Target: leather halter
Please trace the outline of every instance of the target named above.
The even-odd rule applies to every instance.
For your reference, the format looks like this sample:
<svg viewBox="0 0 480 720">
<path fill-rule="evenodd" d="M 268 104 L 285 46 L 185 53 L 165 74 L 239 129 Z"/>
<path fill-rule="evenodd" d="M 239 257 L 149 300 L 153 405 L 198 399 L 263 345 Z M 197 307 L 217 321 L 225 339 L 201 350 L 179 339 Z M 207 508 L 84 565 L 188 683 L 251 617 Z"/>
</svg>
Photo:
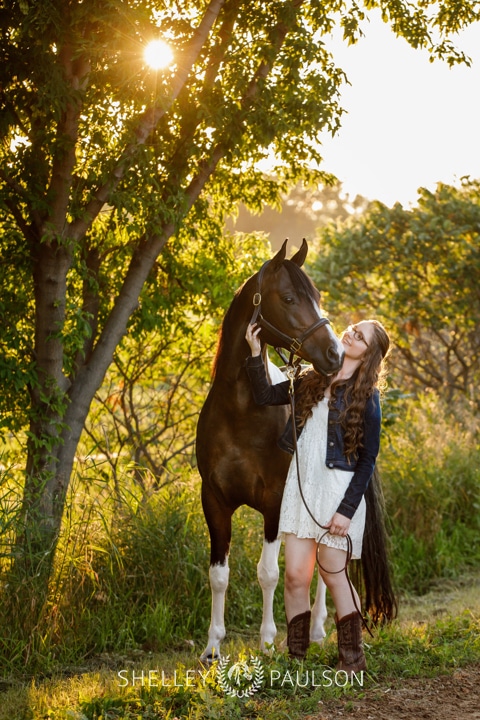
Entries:
<svg viewBox="0 0 480 720">
<path fill-rule="evenodd" d="M 273 334 L 280 344 L 280 346 L 290 351 L 290 358 L 287 365 L 292 365 L 293 356 L 297 354 L 306 339 L 318 329 L 331 322 L 325 317 L 320 318 L 316 321 L 299 336 L 295 338 L 288 335 L 277 328 L 271 323 L 265 319 L 261 312 L 261 307 L 262 297 L 261 293 L 263 277 L 266 267 L 270 261 L 266 261 L 262 266 L 257 277 L 257 289 L 253 296 L 254 311 L 251 319 L 250 324 L 258 323 L 263 328 Z"/>
</svg>

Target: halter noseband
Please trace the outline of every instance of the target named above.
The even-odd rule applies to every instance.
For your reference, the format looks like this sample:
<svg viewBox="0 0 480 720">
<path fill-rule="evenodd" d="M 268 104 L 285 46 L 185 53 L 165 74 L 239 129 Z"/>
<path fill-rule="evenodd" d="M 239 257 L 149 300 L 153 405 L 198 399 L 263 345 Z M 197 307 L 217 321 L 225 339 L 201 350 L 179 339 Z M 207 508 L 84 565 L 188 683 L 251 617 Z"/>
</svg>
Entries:
<svg viewBox="0 0 480 720">
<path fill-rule="evenodd" d="M 262 299 L 261 290 L 263 277 L 265 269 L 270 261 L 266 261 L 262 266 L 258 274 L 257 281 L 257 289 L 253 296 L 254 311 L 251 319 L 250 324 L 257 322 L 260 326 L 274 335 L 281 345 L 290 351 L 290 357 L 288 361 L 288 365 L 292 365 L 293 357 L 298 353 L 306 339 L 318 329 L 323 326 L 330 323 L 327 317 L 320 318 L 298 337 L 294 338 L 281 331 L 268 321 L 264 317 L 261 313 L 261 303 Z"/>
</svg>

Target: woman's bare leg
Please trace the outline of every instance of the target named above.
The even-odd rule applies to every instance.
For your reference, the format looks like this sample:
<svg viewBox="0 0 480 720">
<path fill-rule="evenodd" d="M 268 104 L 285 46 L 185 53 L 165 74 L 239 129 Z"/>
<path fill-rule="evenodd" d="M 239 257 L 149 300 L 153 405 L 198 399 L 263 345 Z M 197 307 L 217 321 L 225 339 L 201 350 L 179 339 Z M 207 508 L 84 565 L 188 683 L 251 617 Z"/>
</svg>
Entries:
<svg viewBox="0 0 480 720">
<path fill-rule="evenodd" d="M 346 552 L 337 548 L 333 548 L 320 544 L 318 548 L 318 558 L 321 566 L 319 569 L 323 579 L 332 597 L 336 609 L 337 617 L 340 619 L 353 612 L 361 610 L 360 601 L 357 592 L 349 582 L 344 571 L 346 560 Z"/>
<path fill-rule="evenodd" d="M 313 539 L 299 538 L 293 534 L 285 534 L 285 579 L 284 592 L 286 617 L 288 622 L 296 616 L 310 610 L 310 588 L 315 567 L 317 542 Z"/>
</svg>

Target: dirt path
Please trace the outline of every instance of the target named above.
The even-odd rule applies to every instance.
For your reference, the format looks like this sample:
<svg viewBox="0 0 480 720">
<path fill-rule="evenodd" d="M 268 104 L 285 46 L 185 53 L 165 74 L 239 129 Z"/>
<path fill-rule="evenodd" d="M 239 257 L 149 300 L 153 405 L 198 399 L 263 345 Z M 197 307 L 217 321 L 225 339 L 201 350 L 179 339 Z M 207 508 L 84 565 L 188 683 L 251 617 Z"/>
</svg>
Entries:
<svg viewBox="0 0 480 720">
<path fill-rule="evenodd" d="M 395 683 L 392 687 L 382 686 L 368 690 L 358 700 L 338 701 L 319 704 L 319 714 L 306 716 L 305 720 L 375 720 L 480 720 L 480 665 L 457 670 L 453 675 L 427 679 L 408 679 Z"/>
</svg>

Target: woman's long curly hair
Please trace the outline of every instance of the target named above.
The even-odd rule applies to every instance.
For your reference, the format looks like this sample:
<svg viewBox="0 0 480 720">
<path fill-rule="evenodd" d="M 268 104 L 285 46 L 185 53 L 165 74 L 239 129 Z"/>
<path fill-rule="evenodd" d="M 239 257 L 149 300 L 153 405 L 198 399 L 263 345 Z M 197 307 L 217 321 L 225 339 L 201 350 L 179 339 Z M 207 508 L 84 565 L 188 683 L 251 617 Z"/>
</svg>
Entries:
<svg viewBox="0 0 480 720">
<path fill-rule="evenodd" d="M 330 386 L 330 395 L 329 405 L 334 405 L 337 391 L 341 386 L 345 386 L 344 408 L 340 415 L 339 420 L 344 431 L 344 450 L 347 458 L 356 458 L 363 443 L 364 426 L 363 422 L 365 407 L 375 388 L 381 393 L 386 389 L 386 359 L 388 354 L 390 343 L 389 337 L 383 325 L 377 320 L 366 320 L 374 326 L 374 335 L 362 358 L 362 362 L 352 376 L 345 380 L 339 380 L 321 375 L 309 368 L 300 376 L 301 380 L 298 391 L 296 411 L 297 421 L 301 427 L 311 415 L 314 406 L 324 398 L 326 388 Z"/>
</svg>

